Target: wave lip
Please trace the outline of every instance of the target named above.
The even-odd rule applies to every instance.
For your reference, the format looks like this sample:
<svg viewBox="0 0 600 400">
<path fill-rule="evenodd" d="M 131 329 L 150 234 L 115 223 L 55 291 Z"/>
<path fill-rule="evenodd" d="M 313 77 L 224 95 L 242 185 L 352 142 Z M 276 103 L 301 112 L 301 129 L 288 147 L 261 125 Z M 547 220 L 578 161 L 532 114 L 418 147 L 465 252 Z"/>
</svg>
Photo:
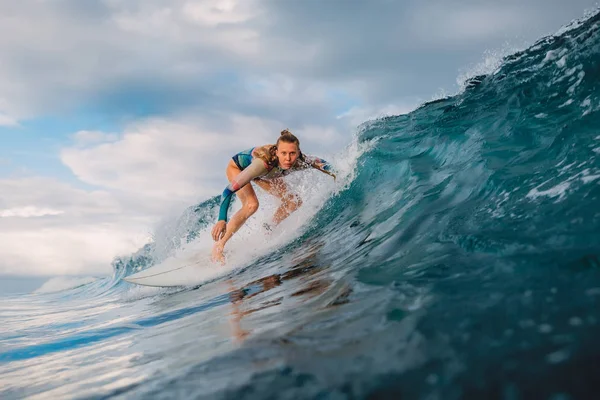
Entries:
<svg viewBox="0 0 600 400">
<path fill-rule="evenodd" d="M 89 277 L 78 277 L 62 276 L 60 277 L 55 277 L 50 279 L 44 283 L 37 289 L 33 293 L 41 294 L 46 293 L 54 293 L 68 290 L 77 288 L 91 283 L 96 281 L 101 278 L 87 276 Z"/>
</svg>

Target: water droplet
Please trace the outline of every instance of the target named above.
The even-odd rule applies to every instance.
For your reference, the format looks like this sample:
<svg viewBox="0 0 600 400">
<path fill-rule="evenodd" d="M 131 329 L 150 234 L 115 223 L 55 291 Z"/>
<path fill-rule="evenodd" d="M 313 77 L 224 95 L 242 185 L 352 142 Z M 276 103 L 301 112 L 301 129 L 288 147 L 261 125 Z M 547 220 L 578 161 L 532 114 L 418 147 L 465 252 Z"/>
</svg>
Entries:
<svg viewBox="0 0 600 400">
<path fill-rule="evenodd" d="M 546 361 L 551 364 L 557 364 L 565 361 L 570 357 L 570 353 L 568 350 L 564 349 L 548 354 L 546 357 Z"/>
<path fill-rule="evenodd" d="M 439 379 L 437 375 L 435 374 L 430 374 L 426 379 L 427 383 L 431 385 L 434 385 L 438 383 Z"/>
<path fill-rule="evenodd" d="M 519 322 L 519 326 L 524 329 L 526 328 L 530 328 L 534 326 L 535 324 L 533 320 L 522 320 L 520 321 Z"/>
</svg>

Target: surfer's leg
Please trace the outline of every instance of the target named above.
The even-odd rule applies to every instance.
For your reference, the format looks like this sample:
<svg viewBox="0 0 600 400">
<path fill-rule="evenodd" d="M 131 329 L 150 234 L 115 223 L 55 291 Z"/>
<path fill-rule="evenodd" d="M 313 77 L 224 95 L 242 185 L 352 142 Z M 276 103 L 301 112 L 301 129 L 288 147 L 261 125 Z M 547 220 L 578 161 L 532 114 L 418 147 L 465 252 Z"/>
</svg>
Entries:
<svg viewBox="0 0 600 400">
<path fill-rule="evenodd" d="M 249 183 L 237 191 L 236 195 L 242 203 L 242 207 L 233 215 L 227 224 L 225 235 L 213 246 L 213 259 L 223 261 L 223 250 L 226 243 L 240 228 L 246 221 L 247 219 L 257 211 L 259 204 L 258 199 L 251 184 Z M 226 170 L 227 179 L 231 182 L 241 171 L 232 160 L 230 162 Z"/>
<path fill-rule="evenodd" d="M 269 181 L 263 180 L 257 180 L 256 183 L 263 189 L 272 195 L 276 196 L 281 200 L 281 204 L 276 211 L 273 218 L 273 222 L 277 225 L 302 205 L 302 201 L 300 197 L 290 192 L 282 179 L 274 179 Z"/>
</svg>

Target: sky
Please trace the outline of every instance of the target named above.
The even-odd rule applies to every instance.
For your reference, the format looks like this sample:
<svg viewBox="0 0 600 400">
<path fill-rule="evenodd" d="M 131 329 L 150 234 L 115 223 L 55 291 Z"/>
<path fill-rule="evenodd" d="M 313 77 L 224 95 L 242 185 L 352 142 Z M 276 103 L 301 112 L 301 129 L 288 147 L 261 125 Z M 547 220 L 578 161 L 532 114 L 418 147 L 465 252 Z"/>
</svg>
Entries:
<svg viewBox="0 0 600 400">
<path fill-rule="evenodd" d="M 349 144 L 359 124 L 371 118 L 408 112 L 425 101 L 456 93 L 464 77 L 493 70 L 502 56 L 524 48 L 599 7 L 596 1 L 580 0 L 479 1 L 405 0 L 95 0 L 25 0 L 0 3 L 0 246 L 0 276 L 109 275 L 113 257 L 130 254 L 146 242 L 159 222 L 185 207 L 219 194 L 227 184 L 223 172 L 231 155 L 250 147 L 273 142 L 283 128 L 289 128 L 300 138 L 304 152 L 328 158 Z"/>
</svg>

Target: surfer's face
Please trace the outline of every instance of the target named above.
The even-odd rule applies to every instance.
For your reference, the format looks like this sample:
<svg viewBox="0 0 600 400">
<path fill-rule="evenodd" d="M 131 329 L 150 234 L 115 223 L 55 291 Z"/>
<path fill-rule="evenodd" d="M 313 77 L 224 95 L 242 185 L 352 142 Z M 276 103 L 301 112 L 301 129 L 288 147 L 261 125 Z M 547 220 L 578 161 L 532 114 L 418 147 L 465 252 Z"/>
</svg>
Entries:
<svg viewBox="0 0 600 400">
<path fill-rule="evenodd" d="M 292 167 L 295 163 L 299 156 L 300 152 L 297 144 L 293 143 L 279 142 L 277 148 L 277 154 L 279 165 L 282 169 L 286 170 Z"/>
</svg>

